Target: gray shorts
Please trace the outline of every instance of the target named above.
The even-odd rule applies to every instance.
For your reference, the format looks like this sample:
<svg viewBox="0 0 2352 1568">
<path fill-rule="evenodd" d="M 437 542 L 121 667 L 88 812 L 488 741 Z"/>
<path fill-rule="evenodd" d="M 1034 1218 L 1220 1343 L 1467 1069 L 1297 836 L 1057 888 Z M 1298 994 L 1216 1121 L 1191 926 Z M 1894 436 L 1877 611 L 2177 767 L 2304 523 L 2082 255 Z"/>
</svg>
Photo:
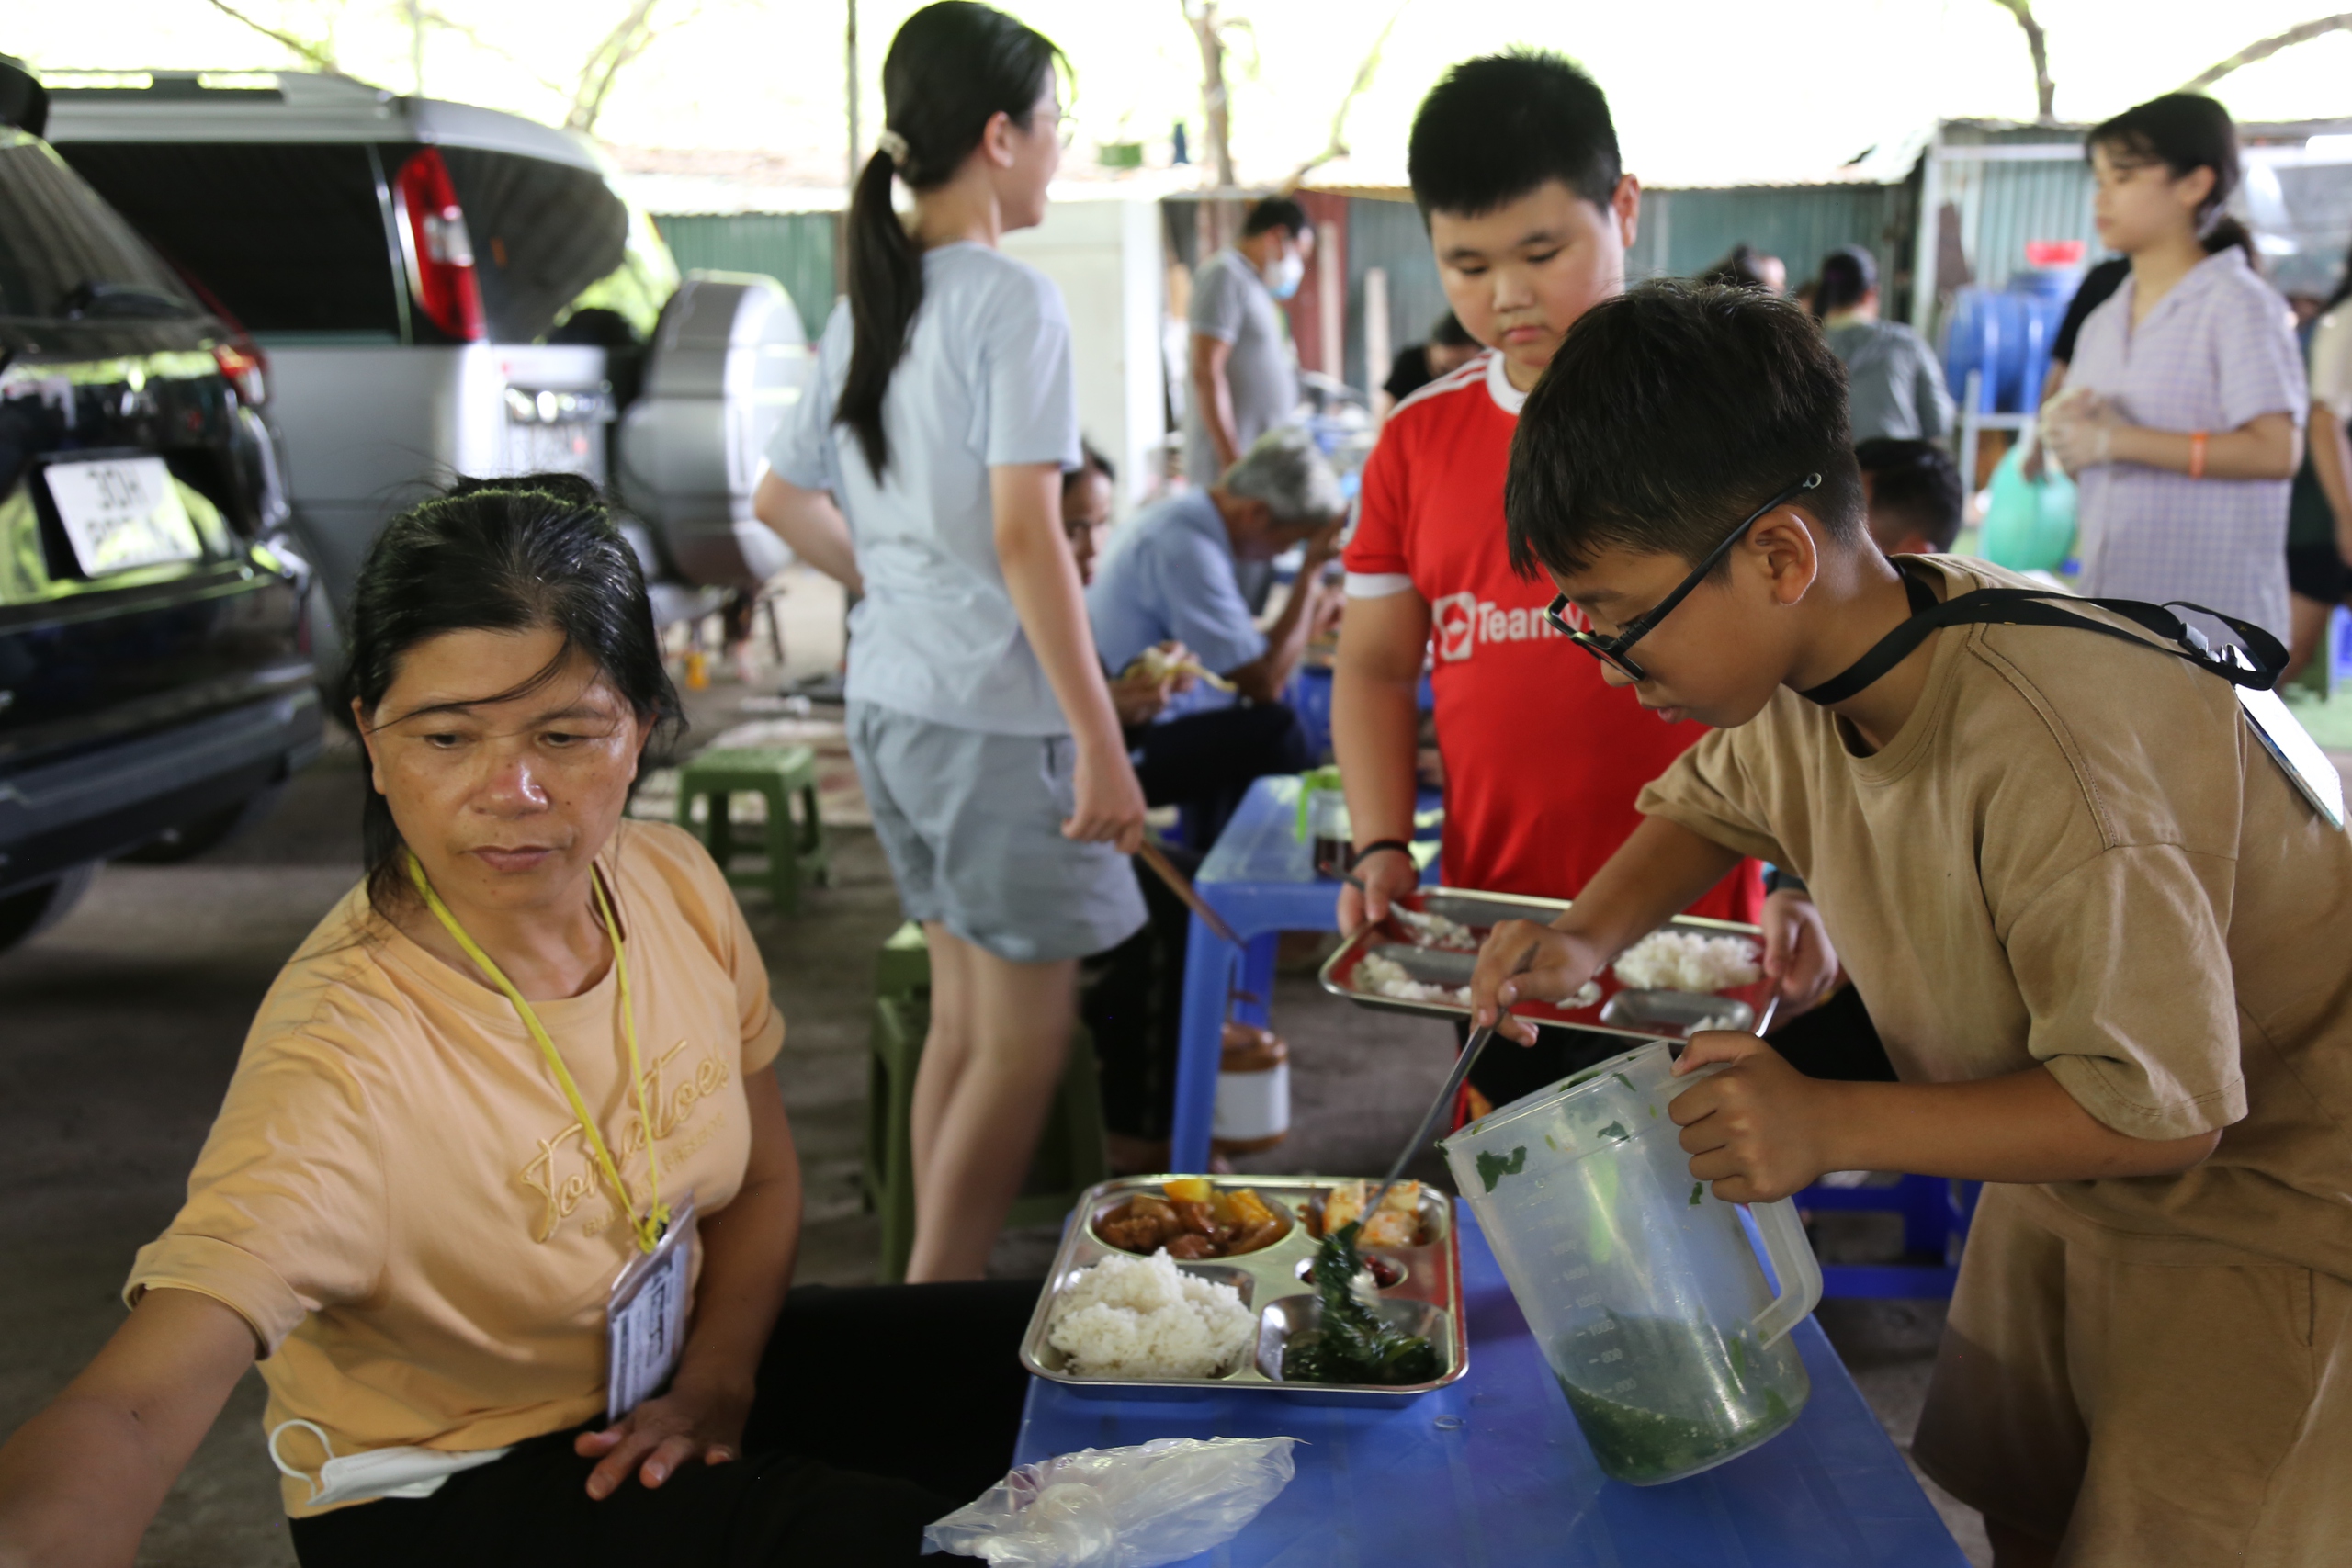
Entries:
<svg viewBox="0 0 2352 1568">
<path fill-rule="evenodd" d="M 850 747 L 908 919 L 943 924 L 954 934 L 1012 963 L 1044 963 L 1085 956 L 1116 945 L 1142 926 L 1147 915 L 1132 863 L 1109 844 L 1075 842 L 1063 837 L 1060 825 L 1074 810 L 1075 742 L 1071 738 L 1003 735 L 958 728 L 869 703 L 852 702 L 846 714 Z"/>
</svg>

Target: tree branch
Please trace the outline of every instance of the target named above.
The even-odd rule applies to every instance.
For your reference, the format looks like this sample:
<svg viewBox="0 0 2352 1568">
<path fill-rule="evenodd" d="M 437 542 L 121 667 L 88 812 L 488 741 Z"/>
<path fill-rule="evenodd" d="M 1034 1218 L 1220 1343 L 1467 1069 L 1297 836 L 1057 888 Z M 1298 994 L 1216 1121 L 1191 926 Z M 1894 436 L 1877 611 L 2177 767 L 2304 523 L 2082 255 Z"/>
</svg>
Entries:
<svg viewBox="0 0 2352 1568">
<path fill-rule="evenodd" d="M 237 9 L 224 0 L 207 0 L 214 8 L 230 18 L 281 45 L 294 53 L 310 68 L 325 73 L 340 73 L 331 39 L 322 42 L 307 40 L 266 25 Z"/>
<path fill-rule="evenodd" d="M 1335 112 L 1329 141 L 1325 149 L 1298 166 L 1284 184 L 1284 190 L 1295 190 L 1313 170 L 1326 163 L 1346 156 L 1350 151 L 1344 139 L 1344 126 L 1354 102 L 1369 86 L 1376 73 L 1386 41 L 1409 0 L 1400 0 L 1360 63 L 1352 81 Z"/>
<path fill-rule="evenodd" d="M 2054 121 L 2054 85 L 2048 68 L 2046 34 L 2032 14 L 2030 0 L 1993 0 L 1996 4 L 2010 13 L 2025 34 L 2035 74 L 2039 120 L 2045 122 Z"/>
<path fill-rule="evenodd" d="M 1228 96 L 1224 73 L 1224 43 L 1216 0 L 1181 0 L 1182 11 L 1194 35 L 1202 59 L 1203 79 L 1203 101 L 1208 142 L 1217 186 L 1228 189 L 1236 183 L 1230 143 Z"/>
<path fill-rule="evenodd" d="M 2316 18 L 2256 42 L 2211 67 L 2183 85 L 2179 91 L 2187 93 L 2201 93 L 2226 75 L 2290 48 L 2338 30 L 2352 30 L 2352 12 Z"/>
<path fill-rule="evenodd" d="M 654 37 L 649 17 L 658 0 L 633 0 L 628 11 L 590 54 L 582 70 L 566 121 L 566 129 L 590 135 L 620 72 L 642 53 Z"/>
</svg>

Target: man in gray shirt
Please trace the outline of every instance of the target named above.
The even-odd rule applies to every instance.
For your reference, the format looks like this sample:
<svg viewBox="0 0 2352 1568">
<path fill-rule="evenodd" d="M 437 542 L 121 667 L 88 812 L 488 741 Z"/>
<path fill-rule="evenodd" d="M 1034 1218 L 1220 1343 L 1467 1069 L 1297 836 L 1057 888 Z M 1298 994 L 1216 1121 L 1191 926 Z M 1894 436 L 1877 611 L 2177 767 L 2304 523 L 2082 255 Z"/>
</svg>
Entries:
<svg viewBox="0 0 2352 1568">
<path fill-rule="evenodd" d="M 1300 398 L 1295 355 L 1275 304 L 1295 295 L 1313 254 L 1314 231 L 1298 202 L 1269 197 L 1251 208 L 1238 243 L 1213 255 L 1195 272 L 1190 314 L 1190 393 L 1185 427 L 1185 472 L 1192 483 L 1204 491 L 1267 431 L 1291 423 Z"/>
<path fill-rule="evenodd" d="M 1845 246 L 1825 258 L 1815 290 L 1815 306 L 1827 344 L 1847 367 L 1852 439 L 1857 443 L 1877 438 L 1936 440 L 1951 430 L 1954 410 L 1937 357 L 1921 337 L 1906 324 L 1881 321 L 1875 259 L 1861 246 Z"/>
</svg>

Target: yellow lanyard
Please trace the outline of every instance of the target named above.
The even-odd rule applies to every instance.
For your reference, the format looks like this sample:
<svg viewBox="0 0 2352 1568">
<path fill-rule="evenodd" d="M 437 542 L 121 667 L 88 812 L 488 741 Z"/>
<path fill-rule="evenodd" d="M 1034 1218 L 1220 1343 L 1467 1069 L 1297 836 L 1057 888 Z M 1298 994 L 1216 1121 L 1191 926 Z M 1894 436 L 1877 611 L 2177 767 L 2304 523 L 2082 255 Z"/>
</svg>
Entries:
<svg viewBox="0 0 2352 1568">
<path fill-rule="evenodd" d="M 592 875 L 595 899 L 612 944 L 629 1065 L 644 1130 L 652 1197 L 645 1217 L 636 1217 L 615 1161 L 574 1080 L 538 1017 L 521 993 L 464 930 L 430 885 L 419 860 L 412 853 L 408 857 L 412 878 L 431 909 L 465 953 L 505 994 L 540 1050 L 569 1102 L 618 1207 L 628 1216 L 640 1252 L 652 1253 L 667 1228 L 671 1213 L 662 1199 L 660 1171 L 639 1047 L 624 946 L 599 874 Z"/>
</svg>

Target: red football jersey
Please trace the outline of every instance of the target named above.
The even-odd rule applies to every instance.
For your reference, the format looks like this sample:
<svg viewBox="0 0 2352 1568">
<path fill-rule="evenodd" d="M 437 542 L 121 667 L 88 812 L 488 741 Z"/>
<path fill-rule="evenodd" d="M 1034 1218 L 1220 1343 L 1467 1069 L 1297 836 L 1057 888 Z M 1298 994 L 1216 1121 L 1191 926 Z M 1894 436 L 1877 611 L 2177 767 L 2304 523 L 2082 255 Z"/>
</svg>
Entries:
<svg viewBox="0 0 2352 1568">
<path fill-rule="evenodd" d="M 1636 795 L 1705 731 L 1695 723 L 1666 724 L 1640 706 L 1632 689 L 1608 686 L 1597 661 L 1551 627 L 1544 613 L 1554 593 L 1549 582 L 1516 577 L 1507 560 L 1503 497 L 1510 446 L 1523 396 L 1508 383 L 1500 356 L 1489 354 L 1417 391 L 1393 412 L 1363 472 L 1361 519 L 1343 556 L 1351 598 L 1415 591 L 1431 607 L 1436 731 L 1446 778 L 1442 873 L 1448 886 L 1555 897 L 1575 897 L 1637 825 Z M 1750 922 L 1758 918 L 1763 896 L 1756 864 L 1745 862 L 1690 912 Z"/>
</svg>

